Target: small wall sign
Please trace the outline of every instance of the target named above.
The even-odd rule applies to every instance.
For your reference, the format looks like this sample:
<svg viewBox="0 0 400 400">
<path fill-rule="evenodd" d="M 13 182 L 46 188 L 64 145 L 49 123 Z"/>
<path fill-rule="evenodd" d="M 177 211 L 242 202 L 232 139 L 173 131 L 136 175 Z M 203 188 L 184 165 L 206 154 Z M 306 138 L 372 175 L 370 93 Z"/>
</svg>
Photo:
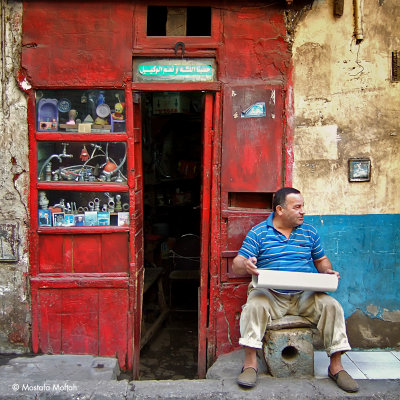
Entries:
<svg viewBox="0 0 400 400">
<path fill-rule="evenodd" d="M 257 102 L 249 107 L 245 110 L 241 112 L 241 118 L 246 118 L 265 117 L 266 115 L 266 109 L 265 102 Z"/>
<path fill-rule="evenodd" d="M 363 182 L 370 181 L 371 177 L 371 160 L 366 158 L 356 158 L 352 159 L 349 159 L 349 182 Z"/>
<path fill-rule="evenodd" d="M 0 262 L 18 262 L 18 223 L 0 223 Z"/>
</svg>

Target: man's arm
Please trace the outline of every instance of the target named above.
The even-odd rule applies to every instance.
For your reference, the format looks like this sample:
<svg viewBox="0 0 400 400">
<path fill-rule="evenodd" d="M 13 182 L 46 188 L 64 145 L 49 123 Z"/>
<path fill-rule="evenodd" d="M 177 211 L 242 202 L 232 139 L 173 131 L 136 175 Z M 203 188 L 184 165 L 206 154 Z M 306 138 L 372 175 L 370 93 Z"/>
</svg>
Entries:
<svg viewBox="0 0 400 400">
<path fill-rule="evenodd" d="M 237 255 L 233 260 L 232 269 L 235 274 L 242 275 L 248 274 L 253 275 L 258 275 L 259 273 L 255 264 L 256 264 L 257 260 L 256 257 L 251 257 L 248 259 L 241 255 Z"/>
<path fill-rule="evenodd" d="M 338 272 L 333 270 L 332 267 L 332 265 L 330 261 L 327 256 L 323 256 L 322 258 L 315 260 L 314 259 L 314 264 L 317 269 L 319 273 L 334 274 L 336 274 L 339 280 L 340 278 L 340 276 Z"/>
</svg>

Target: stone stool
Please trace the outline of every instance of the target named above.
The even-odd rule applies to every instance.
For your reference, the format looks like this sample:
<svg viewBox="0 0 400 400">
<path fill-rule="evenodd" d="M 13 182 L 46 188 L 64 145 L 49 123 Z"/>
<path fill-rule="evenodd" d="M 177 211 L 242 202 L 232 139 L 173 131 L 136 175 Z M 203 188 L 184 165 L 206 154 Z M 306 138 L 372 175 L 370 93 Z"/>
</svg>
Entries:
<svg viewBox="0 0 400 400">
<path fill-rule="evenodd" d="M 267 327 L 263 343 L 263 355 L 270 373 L 272 376 L 280 378 L 289 377 L 302 377 L 314 375 L 314 359 L 313 336 L 312 329 L 314 325 L 306 319 L 302 317 L 289 315 L 282 318 L 272 321 Z"/>
</svg>

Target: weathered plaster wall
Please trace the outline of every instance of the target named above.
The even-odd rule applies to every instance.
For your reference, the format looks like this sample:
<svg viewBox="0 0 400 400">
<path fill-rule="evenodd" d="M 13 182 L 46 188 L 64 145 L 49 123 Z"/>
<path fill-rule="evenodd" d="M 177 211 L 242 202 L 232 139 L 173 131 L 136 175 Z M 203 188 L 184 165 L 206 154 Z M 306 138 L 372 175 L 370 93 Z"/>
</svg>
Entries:
<svg viewBox="0 0 400 400">
<path fill-rule="evenodd" d="M 396 173 L 400 166 L 400 154 L 397 150 L 400 142 L 400 83 L 391 83 L 391 51 L 400 49 L 400 8 L 397 0 L 362 0 L 364 39 L 358 46 L 353 36 L 353 0 L 345 0 L 343 17 L 333 17 L 333 0 L 315 0 L 312 7 L 297 25 L 293 47 L 295 119 L 294 154 L 295 163 L 293 181 L 304 193 L 308 214 L 387 214 L 400 212 L 400 174 Z M 348 159 L 353 157 L 371 157 L 372 175 L 370 183 L 348 183 Z"/>
<path fill-rule="evenodd" d="M 400 312 L 398 288 L 400 284 L 400 234 L 399 223 L 400 201 L 400 155 L 399 149 L 400 127 L 400 82 L 391 82 L 391 52 L 400 49 L 400 8 L 397 0 L 362 0 L 364 39 L 359 45 L 354 39 L 353 0 L 345 0 L 343 17 L 333 17 L 333 0 L 315 0 L 311 9 L 303 15 L 296 28 L 293 44 L 294 86 L 294 156 L 293 185 L 303 191 L 309 220 L 319 229 L 328 255 L 342 277 L 339 289 L 335 295 L 341 302 L 345 310 L 350 341 L 354 347 L 371 348 L 399 347 Z M 371 182 L 348 182 L 348 158 L 370 157 L 372 165 Z"/>
<path fill-rule="evenodd" d="M 25 275 L 28 270 L 27 237 L 28 225 L 28 187 L 29 181 L 28 164 L 27 103 L 23 93 L 17 86 L 15 77 L 19 69 L 21 42 L 22 3 L 18 1 L 2 0 L 0 3 L 1 11 L 1 78 L 0 92 L 1 98 L 0 119 L 0 224 L 3 228 L 7 224 L 18 224 L 18 230 L 16 248 L 18 252 L 18 262 L 0 262 L 0 353 L 20 353 L 28 350 L 29 340 L 29 297 Z M 7 244 L 7 238 L 3 236 L 3 250 Z"/>
</svg>

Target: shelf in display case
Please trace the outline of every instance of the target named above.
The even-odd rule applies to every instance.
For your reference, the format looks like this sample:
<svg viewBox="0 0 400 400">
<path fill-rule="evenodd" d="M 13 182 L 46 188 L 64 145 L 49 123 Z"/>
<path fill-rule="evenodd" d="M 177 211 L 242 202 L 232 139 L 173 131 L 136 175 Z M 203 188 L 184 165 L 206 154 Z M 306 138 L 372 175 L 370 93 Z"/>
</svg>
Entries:
<svg viewBox="0 0 400 400">
<path fill-rule="evenodd" d="M 36 132 L 36 138 L 39 142 L 42 141 L 71 141 L 87 142 L 90 137 L 90 141 L 97 142 L 111 141 L 116 142 L 122 142 L 127 140 L 127 134 L 123 132 L 108 134 L 100 133 L 93 134 L 95 133 L 79 133 L 47 132 Z"/>
<path fill-rule="evenodd" d="M 129 226 L 104 226 L 86 227 L 88 226 L 81 227 L 77 227 L 38 227 L 38 233 L 41 234 L 74 234 L 107 234 L 118 233 L 129 232 Z"/>
<path fill-rule="evenodd" d="M 99 183 L 79 182 L 55 182 L 52 181 L 48 182 L 37 182 L 37 190 L 57 190 L 80 191 L 99 191 L 122 192 L 128 192 L 129 188 L 126 183 L 113 183 L 103 182 Z"/>
<path fill-rule="evenodd" d="M 127 184 L 127 143 L 124 141 L 103 141 L 97 142 L 90 139 L 85 141 L 41 141 L 37 143 L 37 182 L 57 184 L 61 182 L 68 185 L 88 183 L 93 185 L 100 184 Z"/>
</svg>

